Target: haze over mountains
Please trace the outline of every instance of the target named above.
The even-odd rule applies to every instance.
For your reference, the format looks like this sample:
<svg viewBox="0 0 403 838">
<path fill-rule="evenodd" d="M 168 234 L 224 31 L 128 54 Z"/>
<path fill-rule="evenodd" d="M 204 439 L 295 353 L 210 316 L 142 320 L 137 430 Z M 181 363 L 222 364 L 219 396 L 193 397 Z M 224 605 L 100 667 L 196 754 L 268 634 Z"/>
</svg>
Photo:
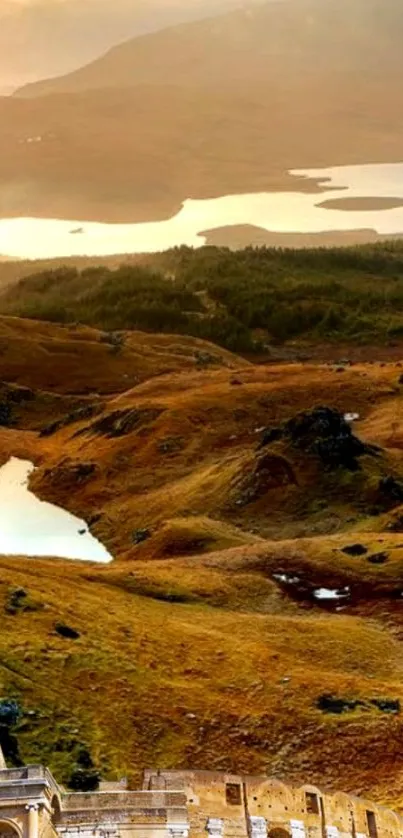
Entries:
<svg viewBox="0 0 403 838">
<path fill-rule="evenodd" d="M 296 189 L 295 180 L 288 175 L 288 169 L 325 168 L 333 165 L 400 162 L 403 127 L 403 52 L 403 6 L 396 0 L 271 0 L 251 4 L 211 18 L 184 23 L 125 41 L 91 63 L 61 77 L 22 87 L 13 97 L 0 100 L 0 213 L 3 217 L 24 216 L 118 222 L 158 221 L 176 214 L 186 198 L 206 198 L 238 193 Z M 156 21 L 157 0 L 148 7 L 149 27 Z M 180 6 L 164 3 L 165 14 L 173 20 Z M 298 189 L 316 189 L 310 182 L 299 181 Z"/>
<path fill-rule="evenodd" d="M 35 85 L 22 91 L 23 95 L 40 95 L 52 92 L 70 92 L 109 87 L 125 87 L 137 84 L 173 84 L 186 87 L 195 84 L 214 86 L 265 83 L 280 80 L 295 72 L 307 74 L 357 72 L 366 73 L 402 70 L 401 38 L 403 33 L 403 5 L 395 0 L 321 0 L 288 0 L 288 2 L 266 2 L 262 4 L 252 4 L 224 15 L 192 23 L 187 23 L 153 34 L 130 40 L 116 47 L 95 62 L 60 79 Z"/>
<path fill-rule="evenodd" d="M 19 85 L 39 78 L 68 72 L 98 56 L 112 45 L 133 36 L 181 21 L 188 20 L 228 9 L 239 4 L 241 0 L 193 0 L 189 3 L 183 0 L 116 0 L 112 3 L 108 0 L 0 0 L 0 94 L 7 92 Z"/>
</svg>

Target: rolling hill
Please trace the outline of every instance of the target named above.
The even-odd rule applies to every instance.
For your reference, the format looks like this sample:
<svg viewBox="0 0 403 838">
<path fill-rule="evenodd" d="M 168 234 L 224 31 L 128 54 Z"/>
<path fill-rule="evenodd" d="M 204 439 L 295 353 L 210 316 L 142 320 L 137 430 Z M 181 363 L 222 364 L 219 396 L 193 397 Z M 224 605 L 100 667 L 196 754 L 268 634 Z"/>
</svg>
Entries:
<svg viewBox="0 0 403 838">
<path fill-rule="evenodd" d="M 80 92 L 91 89 L 120 88 L 141 84 L 213 87 L 219 85 L 234 88 L 240 83 L 246 86 L 276 81 L 289 77 L 291 84 L 296 74 L 308 77 L 332 74 L 342 82 L 346 74 L 361 73 L 387 75 L 391 72 L 401 73 L 403 61 L 400 48 L 403 29 L 403 12 L 401 4 L 395 0 L 301 0 L 288 1 L 250 5 L 222 16 L 193 23 L 187 23 L 152 34 L 130 40 L 114 48 L 98 60 L 62 78 L 38 83 L 18 91 L 19 96 L 35 96 L 66 92 Z"/>
<path fill-rule="evenodd" d="M 2 364 L 1 403 L 10 405 L 8 426 L 0 429 L 0 461 L 12 455 L 33 459 L 37 467 L 30 486 L 41 497 L 89 518 L 92 531 L 112 549 L 116 559 L 109 567 L 54 560 L 1 557 L 0 696 L 17 700 L 23 712 L 15 732 L 22 760 L 47 761 L 60 781 L 68 782 L 78 753 L 85 747 L 105 778 L 115 779 L 124 771 L 134 783 L 145 764 L 263 772 L 279 777 L 360 792 L 400 809 L 403 766 L 401 751 L 403 689 L 401 637 L 402 547 L 401 363 L 344 365 L 314 364 L 255 365 L 194 339 L 126 333 L 122 349 L 103 333 L 71 325 L 66 327 L 1 317 Z M 339 428 L 360 458 L 356 468 L 333 458 Z M 361 415 L 349 436 L 342 415 L 352 409 Z M 342 591 L 341 599 L 321 600 L 317 591 Z M 61 637 L 55 628 L 60 622 L 74 630 L 73 638 Z M 211 359 L 200 366 L 200 351 Z M 278 429 L 270 439 L 262 429 Z"/>
<path fill-rule="evenodd" d="M 100 55 L 111 46 L 129 37 L 166 26 L 170 24 L 217 13 L 237 5 L 236 0 L 192 0 L 191 4 L 178 0 L 135 0 L 118 0 L 113 5 L 107 0 L 17 0 L 0 0 L 0 89 L 15 88 L 26 82 L 50 75 L 59 75 L 72 70 Z"/>
</svg>

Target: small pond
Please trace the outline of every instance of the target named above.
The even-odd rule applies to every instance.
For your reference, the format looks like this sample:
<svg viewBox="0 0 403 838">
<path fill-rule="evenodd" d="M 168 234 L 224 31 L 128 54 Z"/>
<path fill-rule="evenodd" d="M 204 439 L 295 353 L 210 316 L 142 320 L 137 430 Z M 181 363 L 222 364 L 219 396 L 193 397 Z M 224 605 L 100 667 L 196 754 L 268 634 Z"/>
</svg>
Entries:
<svg viewBox="0 0 403 838">
<path fill-rule="evenodd" d="M 13 457 L 0 468 L 0 553 L 4 555 L 12 555 L 67 558 L 104 563 L 110 562 L 112 557 L 101 543 L 91 535 L 86 523 L 68 512 L 52 504 L 40 501 L 28 487 L 29 476 L 35 468 L 31 462 Z"/>
</svg>

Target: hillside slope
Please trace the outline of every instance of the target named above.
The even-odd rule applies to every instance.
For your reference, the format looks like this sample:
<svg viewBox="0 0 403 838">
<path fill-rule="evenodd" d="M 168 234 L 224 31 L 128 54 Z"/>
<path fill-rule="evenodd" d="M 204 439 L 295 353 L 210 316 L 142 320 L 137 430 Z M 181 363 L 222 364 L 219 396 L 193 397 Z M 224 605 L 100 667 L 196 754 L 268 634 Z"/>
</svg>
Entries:
<svg viewBox="0 0 403 838">
<path fill-rule="evenodd" d="M 27 81 L 50 75 L 58 75 L 72 70 L 100 55 L 112 45 L 118 43 L 126 38 L 182 21 L 220 12 L 237 5 L 236 0 L 192 0 L 191 4 L 178 0 L 135 0 L 118 0 L 112 5 L 106 0 L 32 0 L 26 4 L 13 0 L 0 0 L 0 88 L 7 83 L 15 87 Z"/>
<path fill-rule="evenodd" d="M 267 2 L 257 6 L 251 5 L 221 17 L 176 27 L 129 41 L 115 48 L 102 58 L 64 77 L 22 88 L 17 95 L 34 96 L 112 87 L 126 87 L 134 84 L 221 85 L 253 84 L 301 72 L 309 77 L 313 73 L 342 73 L 362 71 L 379 73 L 377 69 L 401 71 L 402 62 L 400 46 L 403 30 L 403 10 L 397 0 L 326 0 L 287 0 L 287 2 Z"/>
<path fill-rule="evenodd" d="M 223 366 L 235 369 L 249 364 L 234 355 L 205 341 L 185 336 L 154 334 L 135 332 L 116 334 L 73 324 L 62 327 L 45 322 L 41 323 L 12 317 L 0 317 L 0 344 L 2 380 L 26 387 L 69 395 L 98 394 L 102 395 L 115 394 L 155 376 L 198 369 L 203 365 Z"/>
<path fill-rule="evenodd" d="M 115 778 L 126 772 L 134 783 L 145 764 L 257 771 L 362 793 L 401 807 L 402 664 L 401 643 L 403 447 L 400 363 L 346 365 L 343 372 L 331 365 L 279 365 L 257 367 L 204 344 L 204 350 L 217 356 L 216 363 L 200 368 L 193 352 L 201 347 L 191 339 L 128 335 L 124 357 L 129 375 L 139 351 L 143 379 L 133 386 L 117 374 L 121 359 L 106 345 L 106 355 L 93 354 L 98 333 L 82 328 L 63 328 L 16 319 L 1 319 L 0 326 L 12 349 L 2 357 L 2 401 L 12 405 L 9 427 L 0 429 L 1 461 L 12 455 L 32 458 L 37 467 L 30 486 L 41 497 L 87 517 L 94 533 L 112 549 L 116 561 L 105 567 L 64 561 L 0 558 L 2 629 L 0 641 L 0 695 L 16 699 L 24 712 L 16 732 L 21 759 L 48 762 L 60 780 L 67 782 L 80 751 L 87 750 L 105 777 Z M 47 349 L 48 365 L 36 363 L 37 377 L 29 395 L 15 379 L 13 351 Z M 78 355 L 89 384 L 98 375 L 103 381 L 102 396 L 72 394 L 76 370 L 66 368 L 63 353 Z M 356 469 L 336 442 L 340 429 L 358 457 Z M 349 436 L 342 416 L 347 410 L 361 414 Z M 341 590 L 340 599 L 320 600 L 319 589 Z M 60 636 L 58 623 L 76 630 L 76 639 Z M 119 393 L 109 393 L 114 372 Z M 321 404 L 334 412 L 311 413 Z M 52 394 L 45 390 L 51 378 L 55 382 Z M 269 439 L 263 429 L 278 429 Z"/>
</svg>

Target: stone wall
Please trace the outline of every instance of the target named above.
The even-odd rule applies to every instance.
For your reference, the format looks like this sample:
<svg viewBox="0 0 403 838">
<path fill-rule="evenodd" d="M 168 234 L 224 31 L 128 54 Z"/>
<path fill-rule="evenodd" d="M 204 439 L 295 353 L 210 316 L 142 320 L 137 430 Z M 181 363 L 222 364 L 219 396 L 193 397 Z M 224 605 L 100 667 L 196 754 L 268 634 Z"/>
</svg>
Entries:
<svg viewBox="0 0 403 838">
<path fill-rule="evenodd" d="M 313 786 L 292 787 L 267 777 L 241 776 L 223 772 L 193 771 L 145 771 L 143 779 L 143 789 L 136 792 L 127 791 L 119 784 L 104 784 L 98 793 L 64 793 L 47 770 L 40 766 L 29 766 L 22 769 L 8 770 L 0 769 L 0 838 L 403 838 L 403 820 L 392 811 L 343 793 L 325 794 Z"/>
<path fill-rule="evenodd" d="M 213 838 L 294 838 L 403 838 L 403 820 L 393 812 L 370 802 L 341 793 L 325 794 L 311 784 L 298 788 L 290 787 L 278 781 L 262 777 L 244 777 L 225 773 L 192 771 L 184 772 L 169 771 L 158 773 L 158 781 L 168 789 L 182 788 L 186 793 L 191 838 L 206 838 L 206 833 Z M 153 782 L 153 772 L 145 772 L 144 783 L 148 785 Z"/>
</svg>

